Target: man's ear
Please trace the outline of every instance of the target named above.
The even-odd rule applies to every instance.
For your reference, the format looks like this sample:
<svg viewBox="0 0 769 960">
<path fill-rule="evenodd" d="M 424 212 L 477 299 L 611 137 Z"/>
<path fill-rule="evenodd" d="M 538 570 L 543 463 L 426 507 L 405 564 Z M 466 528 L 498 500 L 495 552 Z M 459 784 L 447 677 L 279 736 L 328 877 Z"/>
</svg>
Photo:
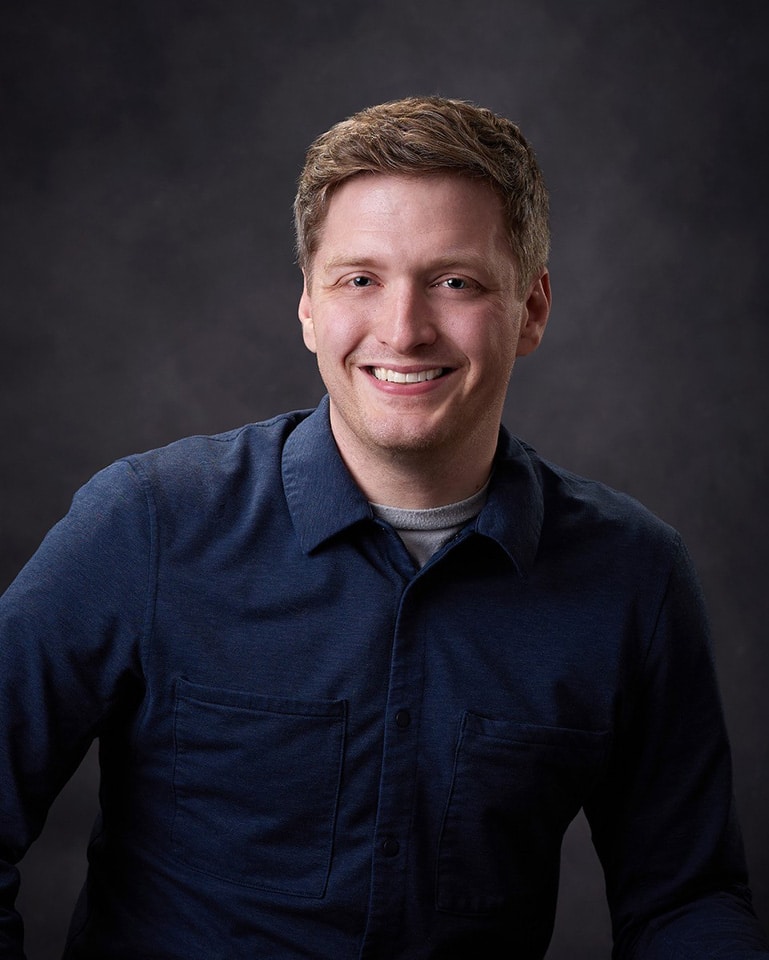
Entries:
<svg viewBox="0 0 769 960">
<path fill-rule="evenodd" d="M 298 315 L 302 327 L 303 339 L 307 349 L 314 353 L 316 352 L 316 346 L 315 333 L 312 315 L 311 300 L 307 276 L 303 271 L 304 280 L 303 287 L 303 291 L 299 302 Z"/>
<path fill-rule="evenodd" d="M 543 336 L 549 315 L 552 301 L 549 273 L 546 269 L 531 285 L 525 299 L 521 326 L 516 354 L 519 357 L 528 355 L 536 350 Z"/>
</svg>

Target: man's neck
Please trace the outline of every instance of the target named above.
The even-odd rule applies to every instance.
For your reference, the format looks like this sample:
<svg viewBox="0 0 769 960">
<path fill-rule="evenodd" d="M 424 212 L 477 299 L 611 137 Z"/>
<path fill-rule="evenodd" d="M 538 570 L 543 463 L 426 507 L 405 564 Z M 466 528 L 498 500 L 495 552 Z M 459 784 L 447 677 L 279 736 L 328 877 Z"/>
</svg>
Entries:
<svg viewBox="0 0 769 960">
<path fill-rule="evenodd" d="M 405 509 L 425 509 L 461 502 L 481 490 L 488 481 L 496 445 L 483 456 L 476 451 L 472 457 L 455 450 L 443 453 L 432 450 L 404 451 L 377 451 L 377 455 L 356 456 L 355 452 L 340 448 L 340 453 L 348 469 L 368 500 L 373 503 Z"/>
</svg>

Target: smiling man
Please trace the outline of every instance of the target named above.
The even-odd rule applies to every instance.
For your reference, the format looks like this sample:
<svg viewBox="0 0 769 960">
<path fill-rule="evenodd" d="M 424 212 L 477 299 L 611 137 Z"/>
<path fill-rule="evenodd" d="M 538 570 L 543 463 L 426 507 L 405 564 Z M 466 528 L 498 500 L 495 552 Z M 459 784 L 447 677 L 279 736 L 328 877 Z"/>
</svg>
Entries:
<svg viewBox="0 0 769 960">
<path fill-rule="evenodd" d="M 298 315 L 328 391 L 319 406 L 212 437 L 195 437 L 115 463 L 87 484 L 0 602 L 0 958 L 22 958 L 22 925 L 14 909 L 18 860 L 40 831 L 49 805 L 95 738 L 100 740 L 102 810 L 89 851 L 89 874 L 69 933 L 69 960 L 332 958 L 336 960 L 543 960 L 552 933 L 562 834 L 584 808 L 605 873 L 617 960 L 750 960 L 769 955 L 753 914 L 732 795 L 729 753 L 699 588 L 678 534 L 631 499 L 546 462 L 500 425 L 512 365 L 539 347 L 549 313 L 547 195 L 533 153 L 514 123 L 467 103 L 431 97 L 375 106 L 330 129 L 309 150 L 295 205 L 299 260 L 305 278 Z"/>
<path fill-rule="evenodd" d="M 457 502 L 480 490 L 489 478 L 507 386 L 515 358 L 536 349 L 546 324 L 550 301 L 548 277 L 543 265 L 534 277 L 523 277 L 512 253 L 500 197 L 486 181 L 439 172 L 421 176 L 363 173 L 342 183 L 333 194 L 307 274 L 299 311 L 307 346 L 317 354 L 320 372 L 329 391 L 331 428 L 343 459 L 370 500 L 419 509 Z"/>
</svg>

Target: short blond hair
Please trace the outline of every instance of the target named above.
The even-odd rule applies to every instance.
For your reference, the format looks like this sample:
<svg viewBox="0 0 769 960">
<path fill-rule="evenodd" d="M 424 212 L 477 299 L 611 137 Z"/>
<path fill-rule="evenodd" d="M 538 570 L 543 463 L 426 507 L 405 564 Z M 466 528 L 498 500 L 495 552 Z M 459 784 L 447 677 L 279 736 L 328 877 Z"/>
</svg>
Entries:
<svg viewBox="0 0 769 960">
<path fill-rule="evenodd" d="M 362 173 L 414 175 L 449 173 L 487 182 L 501 199 L 510 245 L 518 266 L 522 291 L 544 271 L 549 255 L 548 193 L 533 151 L 516 124 L 482 107 L 463 101 L 432 96 L 412 97 L 369 107 L 332 127 L 314 141 L 308 150 L 294 204 L 297 261 L 307 273 L 320 240 L 320 234 L 333 191 L 349 178 Z"/>
</svg>

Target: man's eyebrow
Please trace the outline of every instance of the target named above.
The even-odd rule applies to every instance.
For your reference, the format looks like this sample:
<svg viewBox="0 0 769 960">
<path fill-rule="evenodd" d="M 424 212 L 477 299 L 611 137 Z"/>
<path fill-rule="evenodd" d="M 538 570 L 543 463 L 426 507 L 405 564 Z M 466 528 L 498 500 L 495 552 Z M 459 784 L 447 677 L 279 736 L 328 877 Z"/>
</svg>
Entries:
<svg viewBox="0 0 769 960">
<path fill-rule="evenodd" d="M 476 270 L 488 268 L 488 258 L 475 252 L 461 251 L 454 253 L 449 252 L 430 261 L 429 268 L 439 270 L 446 270 L 467 268 Z"/>
<path fill-rule="evenodd" d="M 365 255 L 361 256 L 353 254 L 341 254 L 324 260 L 321 267 L 325 270 L 329 270 L 354 267 L 369 268 L 373 267 L 378 263 L 377 258 Z"/>
<path fill-rule="evenodd" d="M 450 252 L 426 261 L 423 267 L 424 271 L 444 270 L 468 268 L 478 270 L 488 269 L 488 259 L 480 254 L 465 251 L 457 251 L 456 253 Z M 369 255 L 341 254 L 327 259 L 322 263 L 323 270 L 332 270 L 342 268 L 375 268 L 382 263 L 382 259 Z"/>
</svg>

